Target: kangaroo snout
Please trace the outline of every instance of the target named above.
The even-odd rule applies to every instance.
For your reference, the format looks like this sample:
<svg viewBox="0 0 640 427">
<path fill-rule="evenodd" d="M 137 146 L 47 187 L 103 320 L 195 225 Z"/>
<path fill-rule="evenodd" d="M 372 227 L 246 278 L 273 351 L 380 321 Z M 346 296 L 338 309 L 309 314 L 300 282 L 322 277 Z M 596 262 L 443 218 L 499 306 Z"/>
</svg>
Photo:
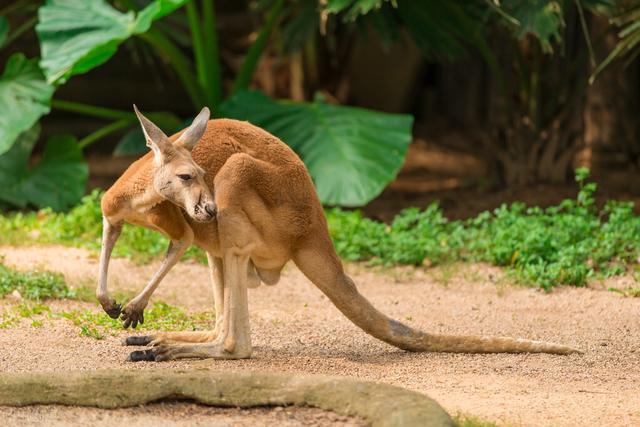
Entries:
<svg viewBox="0 0 640 427">
<path fill-rule="evenodd" d="M 203 203 L 199 203 L 194 205 L 193 212 L 190 216 L 197 221 L 202 222 L 207 222 L 213 220 L 216 216 L 217 208 L 214 202 L 207 202 Z"/>
<path fill-rule="evenodd" d="M 206 203 L 204 208 L 206 212 L 209 216 L 209 219 L 214 219 L 217 213 L 217 208 L 215 203 L 213 202 L 209 202 L 207 203 Z"/>
</svg>

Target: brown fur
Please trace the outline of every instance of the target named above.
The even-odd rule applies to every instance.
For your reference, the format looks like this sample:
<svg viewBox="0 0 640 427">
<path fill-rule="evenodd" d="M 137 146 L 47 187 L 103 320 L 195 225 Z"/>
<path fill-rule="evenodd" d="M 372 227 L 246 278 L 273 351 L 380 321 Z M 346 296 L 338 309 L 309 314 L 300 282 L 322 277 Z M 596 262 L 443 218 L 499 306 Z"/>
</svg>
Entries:
<svg viewBox="0 0 640 427">
<path fill-rule="evenodd" d="M 212 270 L 217 318 L 215 331 L 205 333 L 161 333 L 148 338 L 155 347 L 151 359 L 160 360 L 184 357 L 249 357 L 251 350 L 245 288 L 260 280 L 271 284 L 277 282 L 281 268 L 292 259 L 308 278 L 324 292 L 341 312 L 366 332 L 394 346 L 411 351 L 466 352 L 542 352 L 564 354 L 579 352 L 574 348 L 543 342 L 500 337 L 435 335 L 415 330 L 389 318 L 375 309 L 360 293 L 345 272 L 330 239 L 322 207 L 305 165 L 289 147 L 271 134 L 246 122 L 221 119 L 209 121 L 203 136 L 191 152 L 192 159 L 204 172 L 203 182 L 213 192 L 217 211 L 217 217 L 211 222 L 197 222 L 173 203 L 157 197 L 142 210 L 131 210 L 131 200 L 148 197 L 156 166 L 153 153 L 149 153 L 134 163 L 104 195 L 102 204 L 105 220 L 113 224 L 125 221 L 158 230 L 176 241 L 190 240 L 208 253 Z M 113 309 L 114 302 L 103 294 L 99 296 L 106 310 Z M 180 133 L 170 139 L 175 142 Z"/>
</svg>

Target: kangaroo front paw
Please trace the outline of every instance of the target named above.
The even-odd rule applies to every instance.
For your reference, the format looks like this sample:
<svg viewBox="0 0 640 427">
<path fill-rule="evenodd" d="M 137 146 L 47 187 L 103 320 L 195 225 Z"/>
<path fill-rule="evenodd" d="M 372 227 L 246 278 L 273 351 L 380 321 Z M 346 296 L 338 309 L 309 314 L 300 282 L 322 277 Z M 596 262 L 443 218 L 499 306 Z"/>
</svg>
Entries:
<svg viewBox="0 0 640 427">
<path fill-rule="evenodd" d="M 138 323 L 143 324 L 144 322 L 144 306 L 139 306 L 136 304 L 128 303 L 122 311 L 121 317 L 120 318 L 123 322 L 123 327 L 127 328 L 130 326 L 135 329 L 137 327 Z"/>
<path fill-rule="evenodd" d="M 116 301 L 112 299 L 110 299 L 103 302 L 101 300 L 101 305 L 103 309 L 111 318 L 116 319 L 120 316 L 122 309 L 122 308 L 121 304 L 116 303 Z"/>
</svg>

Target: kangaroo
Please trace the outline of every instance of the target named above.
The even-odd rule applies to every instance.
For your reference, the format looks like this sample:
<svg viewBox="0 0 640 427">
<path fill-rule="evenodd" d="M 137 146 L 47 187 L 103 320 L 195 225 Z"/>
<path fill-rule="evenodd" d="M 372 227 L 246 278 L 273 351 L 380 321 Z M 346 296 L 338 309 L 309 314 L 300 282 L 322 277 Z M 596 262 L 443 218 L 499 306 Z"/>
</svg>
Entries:
<svg viewBox="0 0 640 427">
<path fill-rule="evenodd" d="M 214 330 L 202 332 L 162 332 L 149 335 L 128 337 L 123 344 L 150 346 L 145 350 L 131 352 L 130 361 L 159 361 L 183 358 L 208 358 L 231 359 L 249 358 L 252 353 L 247 295 L 247 288 L 263 283 L 272 285 L 279 281 L 281 269 L 290 259 L 316 285 L 345 316 L 367 333 L 389 344 L 408 351 L 478 353 L 521 352 L 563 354 L 580 353 L 578 349 L 558 344 L 506 337 L 438 335 L 415 330 L 378 312 L 358 291 L 351 278 L 346 275 L 329 235 L 326 219 L 312 180 L 303 162 L 287 145 L 266 131 L 247 122 L 225 119 L 209 120 L 209 110 L 205 107 L 188 128 L 169 138 L 133 105 L 151 151 L 133 163 L 104 195 L 101 202 L 103 217 L 103 234 L 97 297 L 106 313 L 113 318 L 121 317 L 125 328 L 144 322 L 144 309 L 157 286 L 190 245 L 194 244 L 206 251 L 213 290 L 216 317 Z M 123 308 L 108 293 L 107 274 L 110 255 L 125 222 L 159 231 L 171 240 L 164 260 L 145 288 Z"/>
</svg>

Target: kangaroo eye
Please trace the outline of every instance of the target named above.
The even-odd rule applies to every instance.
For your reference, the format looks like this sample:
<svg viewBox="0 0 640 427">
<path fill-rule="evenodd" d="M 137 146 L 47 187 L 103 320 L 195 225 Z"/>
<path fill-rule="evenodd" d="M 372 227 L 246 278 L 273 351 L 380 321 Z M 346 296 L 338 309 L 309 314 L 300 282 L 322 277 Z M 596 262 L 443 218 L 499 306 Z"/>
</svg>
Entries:
<svg viewBox="0 0 640 427">
<path fill-rule="evenodd" d="M 186 181 L 188 181 L 194 178 L 191 175 L 187 174 L 179 174 L 177 175 L 181 180 Z"/>
</svg>

